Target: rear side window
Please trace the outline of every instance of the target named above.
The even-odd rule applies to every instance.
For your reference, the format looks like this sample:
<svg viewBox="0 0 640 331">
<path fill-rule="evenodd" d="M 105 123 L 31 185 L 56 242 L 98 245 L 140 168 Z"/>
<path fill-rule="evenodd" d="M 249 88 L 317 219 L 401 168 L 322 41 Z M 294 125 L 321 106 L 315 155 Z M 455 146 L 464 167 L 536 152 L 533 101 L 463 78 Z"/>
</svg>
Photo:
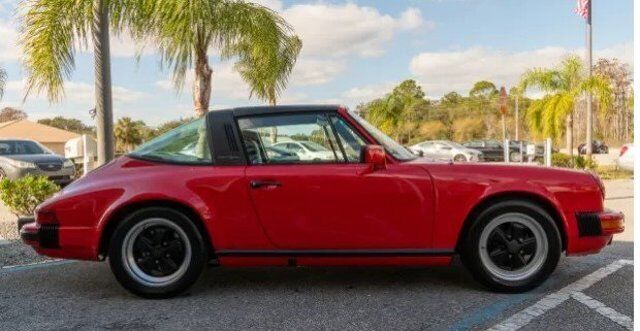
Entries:
<svg viewBox="0 0 640 331">
<path fill-rule="evenodd" d="M 206 126 L 204 118 L 201 118 L 170 131 L 142 145 L 130 154 L 135 157 L 163 162 L 191 164 L 211 164 L 212 160 L 208 143 Z"/>
</svg>

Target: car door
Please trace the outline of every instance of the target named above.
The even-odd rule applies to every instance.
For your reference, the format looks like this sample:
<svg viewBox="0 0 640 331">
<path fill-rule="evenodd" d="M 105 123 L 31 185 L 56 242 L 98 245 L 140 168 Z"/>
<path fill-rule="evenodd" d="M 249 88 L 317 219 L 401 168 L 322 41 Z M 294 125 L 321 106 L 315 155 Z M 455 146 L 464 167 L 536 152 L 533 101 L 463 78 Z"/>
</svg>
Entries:
<svg viewBox="0 0 640 331">
<path fill-rule="evenodd" d="M 390 164 L 387 169 L 375 171 L 368 165 L 360 162 L 360 149 L 367 143 L 344 120 L 331 115 L 320 113 L 295 113 L 291 114 L 239 118 L 240 130 L 258 133 L 262 140 L 268 139 L 268 134 L 274 126 L 280 136 L 299 141 L 312 141 L 334 152 L 334 159 L 288 161 L 268 160 L 262 163 L 251 161 L 246 170 L 246 176 L 250 186 L 250 195 L 256 212 L 265 232 L 274 245 L 281 249 L 294 250 L 407 249 L 429 248 L 432 239 L 430 230 L 433 214 L 431 181 L 425 170 L 416 166 Z M 342 136 L 352 134 L 349 142 Z M 252 135 L 242 134 L 246 138 Z"/>
</svg>

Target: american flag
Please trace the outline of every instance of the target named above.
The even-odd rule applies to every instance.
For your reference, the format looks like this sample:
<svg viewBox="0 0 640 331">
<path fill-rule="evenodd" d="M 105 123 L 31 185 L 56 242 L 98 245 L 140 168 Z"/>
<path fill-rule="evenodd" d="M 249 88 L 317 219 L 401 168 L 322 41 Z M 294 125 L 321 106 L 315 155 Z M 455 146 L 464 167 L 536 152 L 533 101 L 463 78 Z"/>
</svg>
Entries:
<svg viewBox="0 0 640 331">
<path fill-rule="evenodd" d="M 577 5 L 575 9 L 575 12 L 579 15 L 583 17 L 584 19 L 588 19 L 589 15 L 590 0 L 577 0 Z"/>
</svg>

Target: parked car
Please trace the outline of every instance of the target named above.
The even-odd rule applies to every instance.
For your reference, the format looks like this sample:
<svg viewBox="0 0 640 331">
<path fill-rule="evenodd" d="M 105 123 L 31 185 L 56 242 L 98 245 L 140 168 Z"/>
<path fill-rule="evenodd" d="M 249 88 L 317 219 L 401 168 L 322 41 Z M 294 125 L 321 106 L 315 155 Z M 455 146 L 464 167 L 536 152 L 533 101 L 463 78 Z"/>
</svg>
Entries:
<svg viewBox="0 0 640 331">
<path fill-rule="evenodd" d="M 435 140 L 433 141 L 425 141 L 409 147 L 412 151 L 418 155 L 439 160 L 443 160 L 447 161 L 452 160 L 456 162 L 477 162 L 483 160 L 482 152 L 468 148 L 452 141 Z"/>
<path fill-rule="evenodd" d="M 57 184 L 61 185 L 65 185 L 71 182 L 75 174 L 75 167 L 72 161 L 55 154 L 44 146 L 33 140 L 19 139 L 0 139 L 0 178 L 16 179 L 28 175 L 28 174 L 45 176 Z"/>
<path fill-rule="evenodd" d="M 133 152 L 87 174 L 37 207 L 36 221 L 22 226 L 21 239 L 46 256 L 86 260 L 108 260 L 115 277 L 125 288 L 138 295 L 153 298 L 177 296 L 196 281 L 209 260 L 224 266 L 402 265 L 448 265 L 457 254 L 478 281 L 495 291 L 522 292 L 536 287 L 551 275 L 563 252 L 569 256 L 597 253 L 624 229 L 623 214 L 604 209 L 604 187 L 594 173 L 566 169 L 497 164 L 440 162 L 418 157 L 354 113 L 341 106 L 280 106 L 240 108 L 216 111 L 146 143 Z M 271 162 L 259 133 L 274 130 L 280 135 L 309 136 L 330 146 L 334 161 L 310 161 Z M 191 155 L 179 151 L 194 140 L 209 142 L 208 149 Z"/>
<path fill-rule="evenodd" d="M 279 149 L 296 154 L 299 159 L 303 161 L 332 160 L 334 157 L 334 153 L 325 147 L 321 145 L 311 141 L 287 141 L 273 144 L 272 146 Z"/>
<path fill-rule="evenodd" d="M 268 158 L 274 162 L 284 162 L 299 161 L 300 159 L 296 153 L 285 150 L 277 147 L 271 146 L 266 146 L 265 148 Z"/>
<path fill-rule="evenodd" d="M 504 152 L 503 143 L 499 141 L 493 140 L 473 140 L 475 141 L 470 141 L 463 144 L 465 147 L 477 150 L 483 153 L 484 160 L 494 162 L 504 162 Z M 510 144 L 509 151 L 509 157 L 510 161 L 515 162 L 519 161 L 520 157 L 519 147 Z"/>
<path fill-rule="evenodd" d="M 634 147 L 632 143 L 626 144 L 621 147 L 620 153 L 616 163 L 620 168 L 631 171 L 634 171 Z"/>
<path fill-rule="evenodd" d="M 592 143 L 592 153 L 595 154 L 608 154 L 608 146 L 602 141 L 598 140 L 594 140 Z M 582 155 L 586 154 L 586 145 L 587 144 L 583 143 L 578 146 L 578 151 L 580 155 Z"/>
</svg>

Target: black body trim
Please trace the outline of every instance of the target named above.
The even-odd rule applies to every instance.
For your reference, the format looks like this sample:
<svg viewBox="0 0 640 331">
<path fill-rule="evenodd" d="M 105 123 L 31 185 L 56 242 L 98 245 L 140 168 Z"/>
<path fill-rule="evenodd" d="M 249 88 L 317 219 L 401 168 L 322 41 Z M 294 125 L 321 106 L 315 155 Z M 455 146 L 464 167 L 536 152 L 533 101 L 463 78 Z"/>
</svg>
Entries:
<svg viewBox="0 0 640 331">
<path fill-rule="evenodd" d="M 59 226 L 56 224 L 41 224 L 38 230 L 38 232 L 34 233 L 27 232 L 21 230 L 20 232 L 21 240 L 29 242 L 38 242 L 39 248 L 60 248 L 59 241 Z"/>
<path fill-rule="evenodd" d="M 324 257 L 392 257 L 415 256 L 431 257 L 432 256 L 450 256 L 456 253 L 452 250 L 430 249 L 380 249 L 332 250 L 328 249 L 318 250 L 241 250 L 231 249 L 229 250 L 220 250 L 215 252 L 216 255 L 222 257 L 226 256 L 245 257 L 274 257 L 301 256 Z"/>
<path fill-rule="evenodd" d="M 588 212 L 583 213 L 577 213 L 576 217 L 578 225 L 579 235 L 580 237 L 589 236 L 598 236 L 602 235 L 601 223 L 599 218 L 598 213 Z"/>
</svg>

